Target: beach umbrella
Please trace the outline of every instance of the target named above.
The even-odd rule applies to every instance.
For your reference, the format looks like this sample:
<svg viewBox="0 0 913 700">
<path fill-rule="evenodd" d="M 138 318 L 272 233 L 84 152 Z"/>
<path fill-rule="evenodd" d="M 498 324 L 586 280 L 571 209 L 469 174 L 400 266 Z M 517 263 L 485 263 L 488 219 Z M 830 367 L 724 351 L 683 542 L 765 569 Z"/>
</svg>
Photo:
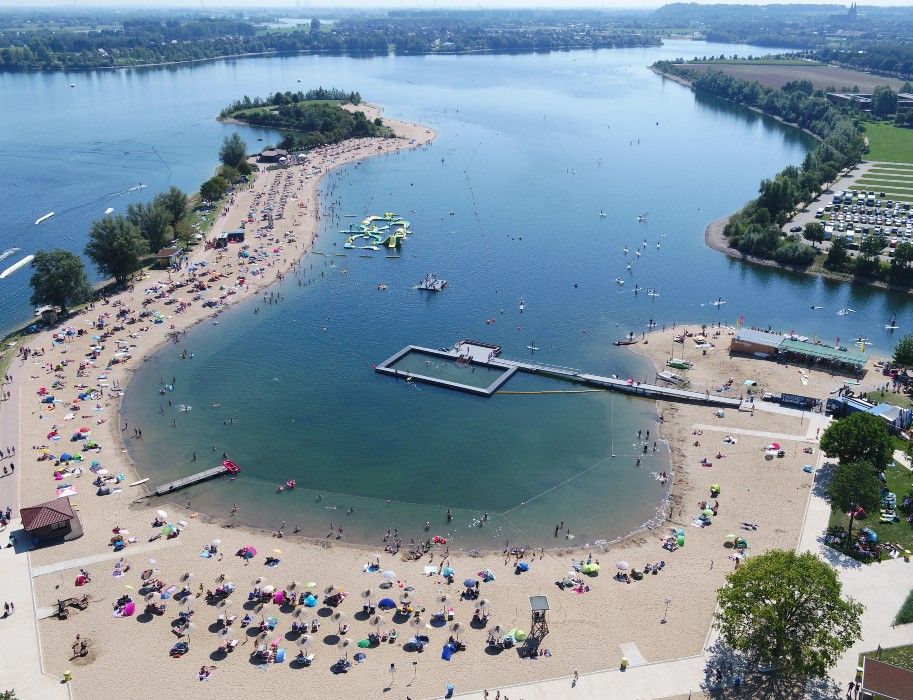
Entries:
<svg viewBox="0 0 913 700">
<path fill-rule="evenodd" d="M 331 585 L 324 589 L 324 594 L 329 597 L 335 596 L 339 593 L 339 589 L 336 585 Z"/>
<path fill-rule="evenodd" d="M 391 582 L 395 581 L 397 577 L 395 572 L 391 570 L 385 570 L 382 575 L 384 579 Z"/>
<path fill-rule="evenodd" d="M 226 598 L 220 601 L 219 600 L 218 607 L 221 608 L 226 608 L 232 605 L 232 603 L 230 599 Z"/>
<path fill-rule="evenodd" d="M 263 594 L 271 594 L 275 592 L 275 587 L 272 585 L 266 585 L 261 588 Z"/>
<path fill-rule="evenodd" d="M 617 562 L 616 567 L 619 571 L 626 571 L 630 570 L 630 565 L 628 562 L 624 561 L 621 561 Z"/>
<path fill-rule="evenodd" d="M 586 574 L 594 574 L 598 573 L 600 569 L 600 565 L 595 563 L 588 563 L 581 566 L 581 571 Z"/>
<path fill-rule="evenodd" d="M 479 583 L 478 580 L 470 578 L 466 578 L 463 583 L 465 587 L 469 588 L 473 588 Z"/>
<path fill-rule="evenodd" d="M 340 611 L 336 611 L 332 616 L 333 621 L 337 623 L 341 624 L 346 621 L 349 617 L 345 613 Z"/>
<path fill-rule="evenodd" d="M 462 623 L 458 622 L 454 622 L 450 627 L 451 632 L 458 636 L 463 631 L 463 627 Z"/>
<path fill-rule="evenodd" d="M 418 615 L 409 620 L 409 625 L 414 628 L 418 628 L 423 626 L 423 622 Z"/>
<path fill-rule="evenodd" d="M 211 542 L 211 548 L 216 548 L 216 549 L 220 546 L 222 542 L 221 539 L 213 539 Z"/>
<path fill-rule="evenodd" d="M 253 584 L 257 585 L 263 582 L 263 578 L 262 576 L 258 576 L 253 582 Z"/>
<path fill-rule="evenodd" d="M 318 599 L 310 593 L 305 599 L 304 604 L 307 607 L 315 607 L 318 603 Z"/>
<path fill-rule="evenodd" d="M 268 635 L 268 631 L 264 631 L 260 633 L 255 638 L 258 643 L 260 642 L 264 642 L 266 639 Z"/>
<path fill-rule="evenodd" d="M 299 607 L 297 607 L 293 613 L 294 618 L 300 618 L 303 612 L 303 608 Z"/>
<path fill-rule="evenodd" d="M 317 583 L 313 581 L 309 581 L 304 584 L 303 588 L 307 590 L 309 590 L 317 587 Z"/>
<path fill-rule="evenodd" d="M 487 599 L 483 599 L 479 602 L 478 607 L 483 610 L 487 610 L 490 608 L 491 604 L 489 600 Z"/>
<path fill-rule="evenodd" d="M 300 586 L 300 582 L 294 581 L 288 585 L 288 590 L 292 591 L 296 589 Z"/>
<path fill-rule="evenodd" d="M 735 539 L 736 535 L 733 533 L 728 533 L 726 536 L 726 540 L 729 541 L 731 541 Z"/>
<path fill-rule="evenodd" d="M 370 588 L 369 589 L 363 590 L 360 595 L 364 599 L 368 599 L 371 597 L 372 591 Z"/>
<path fill-rule="evenodd" d="M 505 633 L 502 627 L 500 624 L 496 625 L 490 630 L 492 635 L 496 636 L 501 636 Z"/>
<path fill-rule="evenodd" d="M 452 603 L 452 597 L 448 594 L 444 592 L 439 590 L 438 595 L 437 601 L 442 605 L 447 605 Z"/>
<path fill-rule="evenodd" d="M 396 603 L 392 599 L 388 598 L 382 598 L 378 603 L 378 608 L 386 610 L 392 609 L 397 607 Z"/>
<path fill-rule="evenodd" d="M 412 602 L 413 598 L 411 594 L 405 591 L 399 598 L 400 602 L 404 604 L 408 604 Z M 387 600 L 389 599 L 384 599 Z"/>
<path fill-rule="evenodd" d="M 277 554 L 282 555 L 283 553 L 281 549 L 275 548 L 272 551 Z"/>
<path fill-rule="evenodd" d="M 227 626 L 220 630 L 220 635 L 224 637 L 230 636 L 234 633 L 234 629 L 230 626 Z"/>
<path fill-rule="evenodd" d="M 707 508 L 702 511 L 702 514 L 708 517 L 710 517 L 714 515 L 713 510 L 709 508 Z"/>
<path fill-rule="evenodd" d="M 264 607 L 263 603 L 258 603 L 254 608 L 254 612 L 258 613 L 262 611 Z"/>
<path fill-rule="evenodd" d="M 370 620 L 370 625 L 376 629 L 381 629 L 387 625 L 387 621 L 379 616 L 375 616 Z"/>
<path fill-rule="evenodd" d="M 309 635 L 301 635 L 297 640 L 297 644 L 300 646 L 309 646 L 312 641 L 312 637 Z"/>
<path fill-rule="evenodd" d="M 451 566 L 446 566 L 442 568 L 441 574 L 445 577 L 451 578 L 455 576 L 455 571 Z"/>
</svg>

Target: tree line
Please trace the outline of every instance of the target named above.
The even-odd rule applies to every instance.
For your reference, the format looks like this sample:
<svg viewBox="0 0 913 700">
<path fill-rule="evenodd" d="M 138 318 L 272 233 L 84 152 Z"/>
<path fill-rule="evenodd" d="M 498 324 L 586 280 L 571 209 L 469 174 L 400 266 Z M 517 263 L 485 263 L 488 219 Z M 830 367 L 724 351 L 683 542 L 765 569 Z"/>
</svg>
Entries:
<svg viewBox="0 0 913 700">
<path fill-rule="evenodd" d="M 812 201 L 835 179 L 840 171 L 861 161 L 866 147 L 861 128 L 846 109 L 832 105 L 822 91 L 815 91 L 809 81 L 792 81 L 777 89 L 767 88 L 758 82 L 738 79 L 719 71 L 692 71 L 686 67 L 669 62 L 660 62 L 654 65 L 658 71 L 684 78 L 697 90 L 762 111 L 804 128 L 819 138 L 818 144 L 806 156 L 800 167 L 789 166 L 774 177 L 761 182 L 759 196 L 730 218 L 724 231 L 730 246 L 747 254 L 792 265 L 807 266 L 815 260 L 815 250 L 796 235 L 783 236 L 781 229 L 799 203 Z"/>
<path fill-rule="evenodd" d="M 119 21 L 119 26 L 80 31 L 68 28 L 0 28 L 0 71 L 69 70 L 189 61 L 244 54 L 312 52 L 358 54 L 388 54 L 461 53 L 479 51 L 532 51 L 649 46 L 661 44 L 657 36 L 619 27 L 607 16 L 591 21 L 559 19 L 554 23 L 533 23 L 511 18 L 483 20 L 454 17 L 429 19 L 405 16 L 388 16 L 381 18 L 350 18 L 323 25 L 318 21 L 291 31 L 276 31 L 249 22 L 224 18 L 184 17 L 172 20 L 152 17 Z"/>
<path fill-rule="evenodd" d="M 289 150 L 304 150 L 353 138 L 393 135 L 390 129 L 384 125 L 380 117 L 370 121 L 362 111 L 349 112 L 333 102 L 318 101 L 326 98 L 308 98 L 307 95 L 349 95 L 360 101 L 360 94 L 332 90 L 305 93 L 305 100 L 294 101 L 301 93 L 278 93 L 264 100 L 244 98 L 222 111 L 221 116 L 257 126 L 279 129 L 284 135 L 279 147 Z"/>
<path fill-rule="evenodd" d="M 361 103 L 360 93 L 356 91 L 346 91 L 335 88 L 328 89 L 320 87 L 306 92 L 279 91 L 265 98 L 244 96 L 240 100 L 236 100 L 219 113 L 222 118 L 230 117 L 236 112 L 261 107 L 269 107 L 294 104 L 306 101 L 335 101 L 357 105 Z"/>
<path fill-rule="evenodd" d="M 143 264 L 148 255 L 156 253 L 175 239 L 190 241 L 194 233 L 190 220 L 194 203 L 188 195 L 175 186 L 157 195 L 150 202 L 130 204 L 125 215 L 106 216 L 92 223 L 84 253 L 103 277 L 113 279 L 116 286 L 124 285 Z M 35 305 L 50 305 L 59 307 L 62 313 L 91 299 L 94 292 L 87 275 L 82 257 L 72 251 L 59 249 L 37 251 L 32 263 L 33 273 L 30 282 L 32 289 L 31 303 Z M 224 140 L 219 152 L 221 164 L 216 174 L 201 185 L 199 204 L 207 208 L 223 197 L 234 183 L 242 180 L 253 170 L 247 161 L 247 146 L 238 134 L 234 133 Z"/>
</svg>

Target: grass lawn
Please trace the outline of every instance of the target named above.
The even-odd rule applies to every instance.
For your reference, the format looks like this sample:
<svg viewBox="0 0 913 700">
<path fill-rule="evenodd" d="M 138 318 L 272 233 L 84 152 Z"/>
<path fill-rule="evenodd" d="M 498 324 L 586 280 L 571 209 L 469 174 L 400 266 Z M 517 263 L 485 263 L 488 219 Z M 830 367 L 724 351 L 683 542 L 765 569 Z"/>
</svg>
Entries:
<svg viewBox="0 0 913 700">
<path fill-rule="evenodd" d="M 906 163 L 913 164 L 913 130 L 897 127 L 890 123 L 884 122 L 868 122 L 863 125 L 869 141 L 869 155 L 870 160 L 898 163 Z"/>
<path fill-rule="evenodd" d="M 883 662 L 893 664 L 909 670 L 913 670 L 913 645 L 903 646 L 883 649 L 879 652 L 875 651 L 866 652 L 860 655 L 858 664 L 862 665 L 863 658 L 868 657 L 879 660 Z"/>
<path fill-rule="evenodd" d="M 894 624 L 899 625 L 913 623 L 913 590 L 911 590 L 896 617 Z"/>
<path fill-rule="evenodd" d="M 896 464 L 885 470 L 885 475 L 888 489 L 896 494 L 898 505 L 898 515 L 902 515 L 899 521 L 888 523 L 882 523 L 878 521 L 878 513 L 870 514 L 868 518 L 854 521 L 853 528 L 854 538 L 861 528 L 866 527 L 870 528 L 876 532 L 879 542 L 892 542 L 904 549 L 913 551 L 913 526 L 904 518 L 900 507 L 905 496 L 913 490 L 913 473 L 902 466 Z M 848 524 L 848 515 L 837 510 L 832 510 L 828 526 L 840 526 L 845 529 Z"/>
</svg>

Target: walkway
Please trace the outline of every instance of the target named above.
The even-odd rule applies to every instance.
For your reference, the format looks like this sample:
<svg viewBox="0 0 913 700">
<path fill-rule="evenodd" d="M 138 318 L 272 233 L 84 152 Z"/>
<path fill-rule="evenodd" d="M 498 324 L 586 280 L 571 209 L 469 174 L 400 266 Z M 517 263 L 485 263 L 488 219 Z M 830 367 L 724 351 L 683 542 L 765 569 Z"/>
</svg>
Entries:
<svg viewBox="0 0 913 700">
<path fill-rule="evenodd" d="M 161 540 L 151 543 L 132 545 L 122 552 L 105 551 L 99 554 L 90 555 L 77 559 L 61 561 L 42 566 L 33 567 L 31 571 L 31 577 L 37 577 L 72 569 L 86 567 L 93 564 L 120 559 L 128 555 L 132 557 L 138 555 L 178 545 L 177 538 L 170 540 Z"/>
<path fill-rule="evenodd" d="M 575 687 L 569 677 L 507 687 L 499 687 L 501 695 L 524 700 L 604 700 L 608 698 L 623 698 L 627 700 L 639 700 L 687 695 L 693 691 L 695 699 L 702 697 L 700 687 L 704 677 L 705 660 L 703 656 L 693 656 L 666 662 L 630 667 L 624 671 L 616 669 L 581 675 Z M 457 697 L 473 700 L 482 700 L 483 692 L 460 693 L 456 686 Z M 490 692 L 490 700 L 494 697 L 494 688 Z"/>
<path fill-rule="evenodd" d="M 704 430 L 729 434 L 745 435 L 772 440 L 797 441 L 805 442 L 809 440 L 807 435 L 796 435 L 766 432 L 748 429 L 734 428 L 728 428 L 724 426 L 707 424 L 696 424 L 692 427 L 699 430 Z"/>
<path fill-rule="evenodd" d="M 0 534 L 0 589 L 4 603 L 11 600 L 17 608 L 12 615 L 0 620 L 0 637 L 3 641 L 0 657 L 0 689 L 15 689 L 17 696 L 24 699 L 39 698 L 53 700 L 70 698 L 70 686 L 61 683 L 61 679 L 46 675 L 43 671 L 35 603 L 29 564 L 29 554 L 21 544 L 27 540 L 20 528 L 21 522 L 16 518 L 5 532 Z M 6 548 L 10 532 L 17 535 L 17 548 Z"/>
</svg>

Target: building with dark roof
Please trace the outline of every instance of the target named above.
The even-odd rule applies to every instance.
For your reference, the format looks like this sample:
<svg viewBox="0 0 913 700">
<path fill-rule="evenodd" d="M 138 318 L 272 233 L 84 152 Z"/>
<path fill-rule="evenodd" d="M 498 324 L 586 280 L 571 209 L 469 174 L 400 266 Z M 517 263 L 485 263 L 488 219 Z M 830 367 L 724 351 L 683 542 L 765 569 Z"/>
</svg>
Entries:
<svg viewBox="0 0 913 700">
<path fill-rule="evenodd" d="M 861 685 L 862 689 L 861 697 L 868 699 L 875 698 L 882 698 L 886 700 L 913 700 L 913 672 L 898 666 L 867 657 L 863 661 L 863 676 Z"/>
<path fill-rule="evenodd" d="M 82 536 L 83 532 L 77 515 L 73 509 L 68 497 L 61 497 L 54 500 L 20 509 L 23 529 L 31 536 L 35 544 L 46 544 L 52 542 L 77 539 Z"/>
</svg>

